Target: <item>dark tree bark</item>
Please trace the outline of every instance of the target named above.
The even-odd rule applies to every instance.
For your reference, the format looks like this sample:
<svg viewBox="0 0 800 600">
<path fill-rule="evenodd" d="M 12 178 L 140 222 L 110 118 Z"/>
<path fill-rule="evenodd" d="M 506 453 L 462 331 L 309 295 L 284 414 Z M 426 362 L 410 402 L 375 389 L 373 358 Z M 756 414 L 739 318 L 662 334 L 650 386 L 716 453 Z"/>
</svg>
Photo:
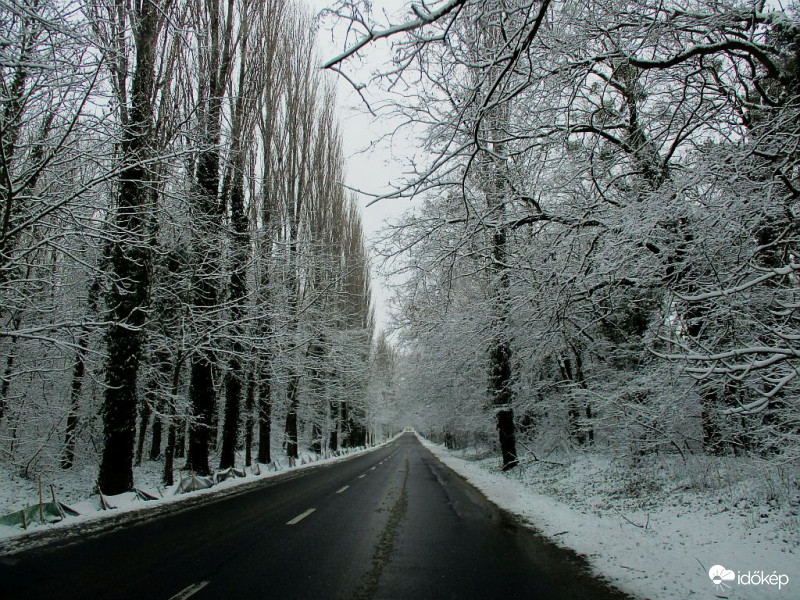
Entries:
<svg viewBox="0 0 800 600">
<path fill-rule="evenodd" d="M 264 464 L 271 463 L 271 443 L 272 381 L 274 332 L 271 315 L 265 311 L 260 320 L 260 332 L 262 340 L 258 350 L 257 405 L 258 439 L 258 450 L 257 461 Z M 272 241 L 269 228 L 271 218 L 268 201 L 265 198 L 263 219 L 266 232 L 265 238 L 262 242 L 261 253 L 262 263 L 261 267 L 260 298 L 260 304 L 269 310 L 271 300 L 270 287 L 270 270 L 269 259 Z"/>
<path fill-rule="evenodd" d="M 258 406 L 258 462 L 266 464 L 271 462 L 271 410 L 272 406 L 271 401 L 271 371 L 265 375 L 264 371 L 265 369 L 262 364 L 262 375 L 260 379 Z"/>
<path fill-rule="evenodd" d="M 12 378 L 18 345 L 18 338 L 15 336 L 11 336 L 11 348 L 6 358 L 6 363 L 4 368 L 0 385 L 0 423 L 7 412 L 11 380 Z M 21 317 L 17 315 L 13 321 L 13 330 L 19 329 L 21 322 Z"/>
<path fill-rule="evenodd" d="M 489 349 L 489 378 L 491 403 L 494 408 L 502 458 L 503 470 L 508 470 L 518 465 L 513 408 L 512 374 L 512 351 L 506 328 L 506 323 L 508 314 L 509 276 L 506 264 L 506 252 L 507 236 L 504 228 L 497 226 L 492 237 L 492 270 L 495 279 L 494 292 L 494 306 L 495 314 L 493 326 L 494 335 Z M 506 191 L 504 165 L 496 165 L 493 160 L 492 169 L 493 188 L 489 193 L 489 207 L 498 211 L 501 220 L 505 211 L 504 204 Z M 504 151 L 501 143 L 495 143 L 496 152 L 502 157 Z"/>
<path fill-rule="evenodd" d="M 111 325 L 106 334 L 107 353 L 105 394 L 102 412 L 104 427 L 104 443 L 98 483 L 102 492 L 111 495 L 127 491 L 133 487 L 133 461 L 137 398 L 136 387 L 142 340 L 141 331 L 146 319 L 150 273 L 149 266 L 150 259 L 145 232 L 150 209 L 151 191 L 149 168 L 147 162 L 150 158 L 153 121 L 154 68 L 158 33 L 162 16 L 161 8 L 154 3 L 140 3 L 135 8 L 136 21 L 132 29 L 136 47 L 136 64 L 133 76 L 131 102 L 127 124 L 124 128 L 121 147 L 123 159 L 114 225 L 118 233 L 111 246 L 110 261 L 112 284 L 109 299 Z"/>
<path fill-rule="evenodd" d="M 214 406 L 213 364 L 207 353 L 201 352 L 194 356 L 191 363 L 189 398 L 193 409 L 194 422 L 189 429 L 187 455 L 187 467 L 200 475 L 210 475 L 209 454 L 209 440 L 211 435 Z"/>
<path fill-rule="evenodd" d="M 579 444 L 587 443 L 591 445 L 594 440 L 594 432 L 592 424 L 592 415 L 591 404 L 588 402 L 584 402 L 584 412 L 586 420 L 580 427 L 580 435 Z M 583 369 L 583 365 L 581 353 L 578 348 L 573 347 L 573 353 L 575 360 L 575 371 L 576 381 L 579 387 L 583 390 L 587 390 L 587 384 Z"/>
<path fill-rule="evenodd" d="M 174 459 L 178 446 L 177 425 L 174 418 L 175 410 L 172 400 L 168 405 L 169 416 L 170 414 L 167 438 L 167 444 L 165 450 L 165 456 L 163 476 L 163 481 L 165 485 L 170 486 L 174 484 Z M 183 358 L 181 353 L 179 353 L 174 364 L 171 392 L 171 398 L 176 398 L 179 390 L 181 372 L 183 364 Z"/>
<path fill-rule="evenodd" d="M 240 425 L 240 411 L 242 390 L 241 371 L 240 361 L 235 357 L 229 361 L 229 369 L 226 375 L 226 390 L 225 419 L 223 427 L 222 448 L 219 468 L 224 469 L 235 466 L 235 455 Z M 238 351 L 234 347 L 234 352 Z"/>
<path fill-rule="evenodd" d="M 271 303 L 270 282 L 270 257 L 272 249 L 270 197 L 266 189 L 263 210 L 264 235 L 261 244 L 260 252 L 262 260 L 260 278 L 260 305 L 268 310 L 262 314 L 260 321 L 260 332 L 262 341 L 258 349 L 258 374 L 256 383 L 258 396 L 257 401 L 258 447 L 257 462 L 268 465 L 271 461 L 272 391 L 272 379 L 274 332 L 272 318 L 268 311 Z"/>
<path fill-rule="evenodd" d="M 323 335 L 319 340 L 309 345 L 307 355 L 310 359 L 309 378 L 312 395 L 314 399 L 314 418 L 312 426 L 312 431 L 310 451 L 319 454 L 326 442 L 320 422 L 325 418 L 326 407 L 324 397 L 325 380 L 324 365 L 327 358 L 326 341 Z"/>
<path fill-rule="evenodd" d="M 289 246 L 289 275 L 287 284 L 288 292 L 287 304 L 290 322 L 288 329 L 289 335 L 292 340 L 289 353 L 293 359 L 297 353 L 297 347 L 294 338 L 297 333 L 298 320 L 297 311 L 299 290 L 298 289 L 299 281 L 296 273 L 298 258 L 297 242 L 299 215 L 291 227 Z M 288 410 L 285 423 L 285 437 L 286 451 L 289 458 L 298 458 L 298 420 L 299 398 L 299 387 L 301 375 L 296 365 L 290 364 L 287 370 L 288 385 L 287 390 Z"/>
<path fill-rule="evenodd" d="M 149 460 L 156 460 L 161 452 L 161 444 L 162 426 L 161 415 L 164 410 L 166 388 L 174 371 L 174 366 L 170 358 L 169 350 L 162 348 L 155 352 L 155 358 L 154 369 L 149 379 L 140 412 L 140 430 L 136 452 L 136 464 L 140 464 L 143 456 L 147 430 L 152 416 L 151 443 L 148 455 Z"/>
<path fill-rule="evenodd" d="M 503 464 L 503 470 L 508 470 L 518 465 L 515 435 L 515 429 L 512 402 L 512 395 L 510 387 L 511 381 L 511 352 L 509 344 L 501 341 L 494 346 L 490 353 L 490 380 L 492 399 L 496 415 L 496 426 L 498 433 Z"/>
<path fill-rule="evenodd" d="M 329 402 L 329 407 L 331 418 L 331 426 L 332 428 L 330 433 L 329 446 L 331 450 L 335 451 L 339 450 L 340 441 L 339 436 L 341 425 L 340 403 Z"/>
<path fill-rule="evenodd" d="M 320 454 L 322 449 L 323 443 L 323 436 L 321 428 L 318 422 L 315 420 L 312 425 L 312 441 L 311 445 L 309 449 L 312 453 Z"/>
<path fill-rule="evenodd" d="M 170 486 L 174 484 L 174 461 L 176 445 L 176 425 L 173 418 L 171 419 L 168 427 L 167 442 L 165 450 L 165 455 L 164 468 L 162 480 L 165 486 Z"/>
<path fill-rule="evenodd" d="M 176 430 L 176 435 L 175 458 L 185 458 L 186 456 L 187 435 L 188 429 L 188 424 L 186 419 L 182 419 L 178 424 Z"/>
<path fill-rule="evenodd" d="M 233 21 L 233 0 L 228 1 L 228 18 L 223 30 L 220 25 L 220 8 L 218 0 L 213 0 L 208 4 L 211 42 L 207 83 L 209 92 L 205 114 L 205 138 L 208 148 L 200 153 L 197 170 L 197 189 L 196 200 L 197 230 L 194 257 L 196 269 L 193 279 L 194 303 L 207 317 L 217 302 L 217 284 L 215 276 L 219 261 L 219 253 L 213 246 L 214 234 L 219 231 L 222 218 L 222 207 L 219 199 L 220 171 L 220 123 L 226 84 L 230 70 Z M 206 346 L 193 356 L 191 369 L 190 400 L 194 419 L 190 427 L 187 467 L 202 475 L 210 474 L 209 453 L 216 397 L 213 383 L 216 364 L 216 357 L 209 340 Z"/>
<path fill-rule="evenodd" d="M 594 433 L 590 421 L 592 415 L 591 406 L 586 402 L 582 407 L 578 399 L 570 395 L 568 401 L 568 427 L 569 437 L 573 439 L 577 445 L 582 446 L 593 441 Z M 572 358 L 563 355 L 559 363 L 562 379 L 568 386 L 576 386 L 581 389 L 586 389 L 586 383 L 583 371 L 583 364 L 579 350 L 573 347 L 572 352 L 574 359 L 574 368 Z M 582 411 L 585 414 L 587 421 L 582 423 L 581 416 Z"/>
<path fill-rule="evenodd" d="M 65 442 L 60 464 L 62 469 L 69 469 L 74 466 L 76 437 L 79 420 L 78 415 L 85 372 L 85 363 L 89 345 L 88 332 L 84 330 L 79 337 L 73 370 L 73 374 L 70 392 L 70 409 L 68 415 L 65 434 Z M 93 315 L 97 314 L 101 291 L 100 276 L 96 276 L 89 287 L 88 292 L 88 298 L 87 315 Z"/>
<path fill-rule="evenodd" d="M 134 463 L 137 467 L 141 464 L 150 418 L 152 411 L 147 400 L 140 401 L 139 412 L 139 428 L 135 454 Z"/>
<path fill-rule="evenodd" d="M 350 420 L 349 415 L 349 407 L 347 402 L 341 402 L 340 405 L 339 420 L 340 420 L 338 433 L 339 431 L 338 440 L 340 449 L 343 448 L 349 447 L 349 430 L 348 428 Z"/>
<path fill-rule="evenodd" d="M 245 466 L 250 466 L 252 462 L 253 433 L 254 423 L 253 413 L 255 400 L 255 379 L 253 371 L 250 371 L 248 375 L 246 392 L 245 397 L 245 411 L 246 415 L 245 420 Z"/>
<path fill-rule="evenodd" d="M 348 431 L 347 446 L 352 448 L 366 445 L 367 435 L 367 430 L 360 420 L 356 420 L 351 411 L 351 418 L 349 422 Z"/>
<path fill-rule="evenodd" d="M 299 389 L 300 375 L 291 368 L 289 372 L 289 381 L 287 389 L 289 407 L 286 419 L 285 433 L 286 439 L 286 448 L 287 456 L 291 458 L 298 458 L 298 417 L 297 413 L 299 406 L 299 398 L 298 393 Z"/>
<path fill-rule="evenodd" d="M 165 402 L 159 402 L 158 410 L 154 416 L 151 433 L 151 445 L 148 454 L 148 459 L 152 461 L 158 460 L 160 458 L 162 450 L 163 422 L 163 415 L 165 406 Z"/>
<path fill-rule="evenodd" d="M 243 127 L 245 90 L 247 71 L 247 51 L 248 29 L 246 19 L 242 25 L 242 42 L 239 81 L 239 92 L 235 106 L 232 147 L 232 156 L 230 194 L 223 193 L 223 197 L 229 197 L 230 203 L 232 233 L 231 237 L 232 255 L 229 288 L 229 300 L 231 307 L 232 336 L 233 340 L 226 378 L 226 395 L 225 416 L 220 467 L 224 469 L 235 466 L 235 453 L 239 439 L 241 402 L 245 376 L 242 360 L 245 349 L 242 341 L 245 333 L 242 321 L 246 311 L 247 285 L 247 270 L 250 254 L 249 220 L 245 207 L 244 176 L 245 160 L 245 132 Z M 240 18 L 245 19 L 244 13 Z"/>
<path fill-rule="evenodd" d="M 78 422 L 78 412 L 80 405 L 80 400 L 85 371 L 85 359 L 88 348 L 88 339 L 85 333 L 79 338 L 73 370 L 73 375 L 70 393 L 70 408 L 67 419 L 64 449 L 61 460 L 60 465 L 62 469 L 69 469 L 74 466 L 76 437 Z"/>
<path fill-rule="evenodd" d="M 510 281 L 507 262 L 507 227 L 502 223 L 511 191 L 508 184 L 506 145 L 507 130 L 509 121 L 510 105 L 504 102 L 487 113 L 483 133 L 486 145 L 493 149 L 485 152 L 484 163 L 487 208 L 496 215 L 497 223 L 492 229 L 491 262 L 493 314 L 492 331 L 488 354 L 489 372 L 489 392 L 491 404 L 494 408 L 504 471 L 518 465 L 513 408 L 514 395 L 512 388 L 512 350 L 507 325 Z M 483 23 L 486 30 L 486 44 L 493 55 L 502 45 L 500 26 L 496 23 Z M 488 73 L 490 78 L 498 77 L 499 65 L 489 66 Z"/>
</svg>

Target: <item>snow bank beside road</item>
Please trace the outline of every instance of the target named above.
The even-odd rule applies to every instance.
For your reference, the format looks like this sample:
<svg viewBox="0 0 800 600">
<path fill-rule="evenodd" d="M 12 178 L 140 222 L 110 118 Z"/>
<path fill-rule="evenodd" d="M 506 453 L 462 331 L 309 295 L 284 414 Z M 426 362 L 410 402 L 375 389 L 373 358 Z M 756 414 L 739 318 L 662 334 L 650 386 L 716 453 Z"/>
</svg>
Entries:
<svg viewBox="0 0 800 600">
<path fill-rule="evenodd" d="M 287 460 L 275 466 L 260 465 L 260 475 L 254 475 L 249 467 L 245 478 L 226 479 L 209 488 L 176 495 L 180 477 L 176 471 L 176 484 L 162 491 L 158 486 L 161 474 L 160 463 L 155 462 L 142 468 L 136 467 L 136 486 L 153 494 L 164 495 L 156 500 L 144 501 L 133 492 L 103 498 L 114 508 L 110 510 L 102 510 L 100 498 L 97 494 L 86 497 L 86 490 L 92 489 L 86 478 L 71 476 L 66 472 L 58 487 L 58 500 L 69 499 L 69 504 L 81 514 L 76 517 L 69 517 L 57 523 L 33 525 L 26 530 L 15 527 L 0 526 L 0 556 L 70 538 L 94 534 L 172 513 L 187 510 L 201 503 L 216 501 L 228 496 L 244 493 L 278 476 L 289 477 L 303 470 L 331 464 L 365 454 L 391 443 L 395 437 L 374 446 L 350 450 L 343 454 L 326 458 L 307 452 L 301 453 L 301 464 L 290 467 Z M 0 472 L 0 510 L 38 502 L 35 485 L 29 481 Z M 11 485 L 5 486 L 3 474 Z"/>
<path fill-rule="evenodd" d="M 620 511 L 595 499 L 584 497 L 578 502 L 565 502 L 542 493 L 520 480 L 516 474 L 498 472 L 495 460 L 466 460 L 441 446 L 419 439 L 443 462 L 470 482 L 497 505 L 520 517 L 527 523 L 560 545 L 570 548 L 587 557 L 594 570 L 622 590 L 637 597 L 664 600 L 684 600 L 688 598 L 739 598 L 752 600 L 800 597 L 800 564 L 797 547 L 791 538 L 776 537 L 772 528 L 754 521 L 747 523 L 738 512 L 704 505 L 701 498 L 692 503 L 685 498 L 643 510 Z M 738 577 L 749 572 L 786 575 L 789 582 L 778 591 L 776 584 L 740 584 Z M 707 572 L 713 565 L 721 565 L 737 574 L 737 580 L 722 582 L 729 587 L 716 588 Z"/>
</svg>

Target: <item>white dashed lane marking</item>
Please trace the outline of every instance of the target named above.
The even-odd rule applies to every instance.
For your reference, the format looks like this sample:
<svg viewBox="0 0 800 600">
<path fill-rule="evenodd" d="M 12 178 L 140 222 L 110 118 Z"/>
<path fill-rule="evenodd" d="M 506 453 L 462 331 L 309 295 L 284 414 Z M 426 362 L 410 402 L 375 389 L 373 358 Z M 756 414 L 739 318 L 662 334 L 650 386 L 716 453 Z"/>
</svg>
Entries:
<svg viewBox="0 0 800 600">
<path fill-rule="evenodd" d="M 189 586 L 168 600 L 186 600 L 209 584 L 209 581 L 203 581 L 196 583 Z"/>
<path fill-rule="evenodd" d="M 366 476 L 366 472 L 365 474 L 359 475 L 358 478 L 361 479 L 359 478 L 364 478 Z"/>
<path fill-rule="evenodd" d="M 346 485 L 336 491 L 336 494 L 339 494 L 345 491 L 349 488 L 349 485 Z"/>
<path fill-rule="evenodd" d="M 294 525 L 298 523 L 305 518 L 311 514 L 317 509 L 314 508 L 310 508 L 286 523 L 288 525 Z"/>
</svg>

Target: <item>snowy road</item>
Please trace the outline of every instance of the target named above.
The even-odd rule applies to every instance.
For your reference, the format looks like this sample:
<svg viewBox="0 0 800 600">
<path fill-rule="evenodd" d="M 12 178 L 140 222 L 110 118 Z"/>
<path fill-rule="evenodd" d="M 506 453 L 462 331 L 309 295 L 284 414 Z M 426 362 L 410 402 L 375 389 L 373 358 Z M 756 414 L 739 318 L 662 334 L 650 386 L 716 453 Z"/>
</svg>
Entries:
<svg viewBox="0 0 800 600">
<path fill-rule="evenodd" d="M 388 445 L 353 459 L 309 469 L 275 479 L 254 491 L 88 539 L 65 547 L 35 550 L 0 559 L 0 600 L 70 599 L 148 599 L 159 600 L 337 598 L 360 600 L 374 598 L 421 599 L 469 598 L 484 599 L 607 599 L 624 597 L 584 574 L 582 561 L 522 528 L 441 463 L 410 433 Z"/>
</svg>

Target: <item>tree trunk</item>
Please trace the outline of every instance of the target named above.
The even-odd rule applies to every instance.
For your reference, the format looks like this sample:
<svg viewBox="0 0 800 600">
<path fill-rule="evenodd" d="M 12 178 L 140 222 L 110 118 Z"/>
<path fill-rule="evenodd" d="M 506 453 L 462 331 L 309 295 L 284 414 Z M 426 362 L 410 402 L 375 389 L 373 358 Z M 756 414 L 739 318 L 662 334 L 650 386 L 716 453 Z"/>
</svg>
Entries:
<svg viewBox="0 0 800 600">
<path fill-rule="evenodd" d="M 590 404 L 584 400 L 583 407 L 586 421 L 581 423 L 579 419 L 579 436 L 578 438 L 579 444 L 584 445 L 585 443 L 592 444 L 594 439 L 594 433 L 591 421 L 592 417 L 592 412 Z M 576 382 L 581 390 L 587 390 L 587 384 L 583 369 L 583 365 L 581 353 L 574 345 L 572 349 L 575 360 L 575 374 Z M 578 404 L 578 410 L 580 415 L 580 407 Z"/>
<path fill-rule="evenodd" d="M 176 445 L 176 425 L 174 419 L 170 419 L 168 430 L 167 441 L 165 452 L 164 468 L 162 480 L 165 486 L 170 486 L 174 484 L 174 460 Z"/>
<path fill-rule="evenodd" d="M 182 419 L 176 428 L 176 435 L 175 458 L 186 458 L 186 453 L 187 436 L 188 428 L 188 423 L 186 419 Z"/>
<path fill-rule="evenodd" d="M 329 409 L 331 417 L 331 427 L 329 443 L 329 448 L 333 451 L 339 450 L 340 426 L 339 404 L 332 401 L 329 404 Z"/>
<path fill-rule="evenodd" d="M 152 436 L 150 449 L 148 455 L 148 459 L 151 461 L 155 461 L 159 459 L 161 454 L 161 447 L 163 427 L 163 415 L 166 402 L 160 400 L 158 408 L 156 415 L 155 413 L 152 428 Z"/>
<path fill-rule="evenodd" d="M 170 414 L 164 465 L 163 480 L 165 485 L 169 486 L 173 485 L 174 481 L 173 471 L 174 469 L 174 458 L 176 454 L 177 446 L 177 428 L 175 418 L 175 407 L 173 401 L 170 401 L 168 405 L 169 416 Z M 177 396 L 180 384 L 180 378 L 183 362 L 182 354 L 179 352 L 174 364 L 173 377 L 171 391 L 171 398 L 174 400 Z"/>
<path fill-rule="evenodd" d="M 121 147 L 123 164 L 120 179 L 114 228 L 119 232 L 111 247 L 110 260 L 112 283 L 109 299 L 111 325 L 106 334 L 107 351 L 106 382 L 103 407 L 104 441 L 98 484 L 103 493 L 113 495 L 127 491 L 133 487 L 133 462 L 137 399 L 136 387 L 142 340 L 141 330 L 146 320 L 150 273 L 149 269 L 150 255 L 147 246 L 146 225 L 149 214 L 152 190 L 151 172 L 146 162 L 151 156 L 155 56 L 161 10 L 154 2 L 137 5 L 138 18 L 133 29 L 136 48 L 136 65 L 133 77 L 129 122 L 124 129 Z"/>
<path fill-rule="evenodd" d="M 137 448 L 137 463 L 139 465 L 144 454 L 144 445 L 146 438 L 146 427 L 152 415 L 151 443 L 148 455 L 149 460 L 157 460 L 161 453 L 162 417 L 166 403 L 165 399 L 167 383 L 175 374 L 175 366 L 171 360 L 169 351 L 164 347 L 155 352 L 155 360 L 154 369 L 148 382 L 142 409 L 141 428 Z"/>
<path fill-rule="evenodd" d="M 148 427 L 152 411 L 147 400 L 143 400 L 140 402 L 139 413 L 139 429 L 134 461 L 135 465 L 138 466 L 141 464 Z"/>
<path fill-rule="evenodd" d="M 239 83 L 239 90 L 234 117 L 232 148 L 230 199 L 232 234 L 231 244 L 232 252 L 229 288 L 230 316 L 233 341 L 226 379 L 226 400 L 220 468 L 224 469 L 235 466 L 235 454 L 239 439 L 241 402 L 245 374 L 241 360 L 245 350 L 243 343 L 243 338 L 245 333 L 242 321 L 246 311 L 245 303 L 247 295 L 247 271 L 250 254 L 249 220 L 245 208 L 244 177 L 244 139 L 243 120 L 245 79 L 247 72 L 247 21 L 242 13 L 242 41 Z"/>
<path fill-rule="evenodd" d="M 323 435 L 319 423 L 315 420 L 312 426 L 312 442 L 310 447 L 310 451 L 317 454 L 321 453 L 323 445 Z"/>
<path fill-rule="evenodd" d="M 508 343 L 501 341 L 490 351 L 490 380 L 492 396 L 492 403 L 495 407 L 496 417 L 496 427 L 498 432 L 503 465 L 503 470 L 509 470 L 518 464 L 515 436 L 515 432 L 512 403 L 512 393 L 510 388 L 511 380 L 511 351 Z"/>
<path fill-rule="evenodd" d="M 208 2 L 211 43 L 208 70 L 203 76 L 207 78 L 208 95 L 204 123 L 205 127 L 204 136 L 208 147 L 200 153 L 196 174 L 197 184 L 196 205 L 198 219 L 194 253 L 196 268 L 193 285 L 195 293 L 194 303 L 206 318 L 212 319 L 213 308 L 217 305 L 217 284 L 215 274 L 219 265 L 219 250 L 215 247 L 214 238 L 221 225 L 222 217 L 222 207 L 218 198 L 220 183 L 220 123 L 226 84 L 230 70 L 232 49 L 231 44 L 231 34 L 233 26 L 233 0 L 228 1 L 228 17 L 224 29 L 220 29 L 220 8 L 218 0 Z M 209 456 L 210 447 L 216 443 L 216 435 L 212 438 L 211 434 L 214 429 L 215 390 L 213 385 L 216 357 L 209 339 L 208 346 L 198 351 L 192 361 L 190 389 L 190 398 L 194 419 L 189 431 L 188 466 L 200 475 L 210 475 Z"/>
<path fill-rule="evenodd" d="M 290 369 L 289 376 L 289 380 L 287 392 L 289 407 L 286 419 L 285 431 L 286 439 L 286 448 L 287 456 L 291 458 L 298 458 L 298 417 L 297 413 L 299 406 L 299 400 L 298 396 L 300 375 Z"/>
<path fill-rule="evenodd" d="M 497 223 L 492 229 L 491 273 L 493 277 L 491 293 L 494 310 L 492 328 L 493 334 L 489 349 L 489 391 L 491 403 L 494 408 L 504 470 L 511 469 L 518 464 L 513 413 L 512 368 L 512 352 L 507 325 L 509 309 L 509 269 L 507 263 L 507 227 L 503 224 L 509 192 L 505 138 L 509 121 L 510 107 L 509 103 L 502 103 L 492 109 L 486 118 L 484 134 L 492 149 L 485 156 L 486 195 L 487 207 L 495 216 Z M 496 23 L 486 23 L 486 43 L 491 54 L 495 54 L 502 45 L 500 26 Z M 493 65 L 489 70 L 490 77 L 497 77 L 499 66 Z"/>
<path fill-rule="evenodd" d="M 247 389 L 245 397 L 245 411 L 246 415 L 245 420 L 245 466 L 250 466 L 252 462 L 252 454 L 253 436 L 254 420 L 253 415 L 255 396 L 255 377 L 252 369 L 249 373 L 247 383 Z"/>
<path fill-rule="evenodd" d="M 573 347 L 572 351 L 574 358 L 574 370 L 572 359 L 566 356 L 562 357 L 559 362 L 562 379 L 569 387 L 568 392 L 568 430 L 569 436 L 578 446 L 582 446 L 593 440 L 594 433 L 590 423 L 592 413 L 589 403 L 584 403 L 583 412 L 588 420 L 584 424 L 581 420 L 582 409 L 579 399 L 575 397 L 573 391 L 576 386 L 581 389 L 586 389 L 586 383 L 582 366 L 582 359 L 579 351 Z"/>
<path fill-rule="evenodd" d="M 259 348 L 258 375 L 257 379 L 258 399 L 257 403 L 258 439 L 258 449 L 257 462 L 264 464 L 271 463 L 271 424 L 272 364 L 272 346 L 274 340 L 271 316 L 267 313 L 261 317 L 261 333 L 263 341 Z M 265 259 L 262 264 L 260 304 L 265 307 L 270 307 L 270 295 L 269 264 Z M 261 253 L 264 260 L 268 255 L 268 251 L 262 246 Z M 264 221 L 269 224 L 269 213 L 265 210 Z M 271 239 L 267 237 L 265 244 L 271 243 Z"/>
<path fill-rule="evenodd" d="M 5 415 L 8 405 L 8 400 L 12 373 L 16 354 L 17 338 L 13 337 L 11 340 L 12 348 L 6 359 L 6 364 L 3 371 L 2 380 L 0 383 L 0 424 Z"/>
<path fill-rule="evenodd" d="M 209 463 L 209 441 L 212 430 L 212 423 L 214 408 L 213 366 L 207 353 L 201 352 L 193 356 L 191 363 L 191 378 L 189 396 L 193 412 L 194 423 L 189 427 L 187 459 L 187 467 L 199 475 L 209 475 L 211 471 Z"/>
<path fill-rule="evenodd" d="M 263 365 L 262 368 L 261 384 L 259 387 L 258 412 L 258 424 L 259 428 L 258 437 L 258 462 L 264 464 L 271 463 L 271 372 L 265 375 Z"/>
<path fill-rule="evenodd" d="M 0 384 L 0 423 L 1 423 L 7 409 L 11 382 L 16 355 L 18 350 L 19 338 L 12 335 L 10 339 L 11 348 L 9 350 L 2 376 L 2 381 Z M 14 316 L 12 323 L 12 328 L 15 332 L 20 329 L 22 321 L 21 314 L 19 313 Z M 29 268 L 26 278 L 30 276 L 30 268 Z"/>
<path fill-rule="evenodd" d="M 76 437 L 78 422 L 78 412 L 80 404 L 80 399 L 85 371 L 85 358 L 88 347 L 88 339 L 85 332 L 79 339 L 73 370 L 73 376 L 70 394 L 70 409 L 68 415 L 65 434 L 65 440 L 64 449 L 60 463 L 62 469 L 69 469 L 74 466 Z"/>
<path fill-rule="evenodd" d="M 239 361 L 234 356 L 229 363 L 229 370 L 226 376 L 226 389 L 225 418 L 223 426 L 221 459 L 220 457 L 220 469 L 235 467 L 235 455 L 240 425 L 240 408 L 242 389 L 240 374 L 241 369 Z"/>
</svg>

